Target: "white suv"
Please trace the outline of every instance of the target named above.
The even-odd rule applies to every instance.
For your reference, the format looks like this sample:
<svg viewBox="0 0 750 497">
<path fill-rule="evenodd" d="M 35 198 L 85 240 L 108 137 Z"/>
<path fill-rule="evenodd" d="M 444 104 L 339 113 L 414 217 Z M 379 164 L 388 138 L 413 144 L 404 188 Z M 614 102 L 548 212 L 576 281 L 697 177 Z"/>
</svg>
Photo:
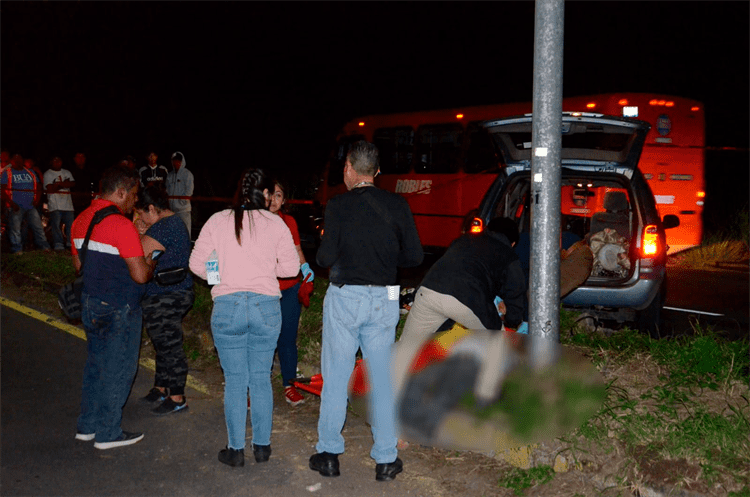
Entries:
<svg viewBox="0 0 750 497">
<path fill-rule="evenodd" d="M 563 240 L 586 239 L 594 254 L 593 270 L 586 282 L 563 299 L 564 307 L 585 311 L 601 319 L 632 323 L 640 329 L 658 338 L 660 315 L 666 293 L 666 239 L 664 230 L 679 225 L 678 217 L 667 214 L 663 221 L 659 218 L 653 194 L 637 166 L 649 124 L 641 121 L 586 113 L 565 113 L 562 118 L 561 185 L 561 212 Z M 483 199 L 478 210 L 470 215 L 465 226 L 465 231 L 478 232 L 493 218 L 499 216 L 512 218 L 518 223 L 522 237 L 530 231 L 531 159 L 532 116 L 527 115 L 490 121 L 484 123 L 504 161 L 505 165 Z"/>
</svg>

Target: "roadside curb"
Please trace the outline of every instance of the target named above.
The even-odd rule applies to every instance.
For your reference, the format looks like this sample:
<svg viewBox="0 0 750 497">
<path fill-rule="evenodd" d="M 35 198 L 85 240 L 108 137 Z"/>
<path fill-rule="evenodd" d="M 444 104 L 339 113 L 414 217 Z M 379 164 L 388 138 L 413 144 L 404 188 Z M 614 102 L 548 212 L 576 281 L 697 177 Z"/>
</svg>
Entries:
<svg viewBox="0 0 750 497">
<path fill-rule="evenodd" d="M 42 322 L 58 329 L 85 341 L 86 337 L 84 329 L 59 320 L 34 309 L 25 306 L 7 298 L 0 296 L 0 305 L 6 306 L 32 318 Z M 208 396 L 209 392 L 208 387 L 198 380 L 188 374 L 186 385 Z M 155 371 L 155 360 L 148 358 L 139 358 L 139 365 L 151 371 Z"/>
</svg>

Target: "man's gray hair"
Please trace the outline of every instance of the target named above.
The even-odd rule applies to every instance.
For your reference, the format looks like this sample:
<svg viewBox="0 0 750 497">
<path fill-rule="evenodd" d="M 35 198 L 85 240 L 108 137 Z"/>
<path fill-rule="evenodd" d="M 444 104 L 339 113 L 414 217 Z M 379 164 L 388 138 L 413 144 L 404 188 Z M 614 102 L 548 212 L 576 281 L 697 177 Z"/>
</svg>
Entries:
<svg viewBox="0 0 750 497">
<path fill-rule="evenodd" d="M 364 140 L 360 140 L 352 145 L 347 156 L 353 168 L 358 174 L 366 176 L 374 176 L 377 172 L 379 168 L 379 155 L 377 147 L 375 145 Z"/>
</svg>

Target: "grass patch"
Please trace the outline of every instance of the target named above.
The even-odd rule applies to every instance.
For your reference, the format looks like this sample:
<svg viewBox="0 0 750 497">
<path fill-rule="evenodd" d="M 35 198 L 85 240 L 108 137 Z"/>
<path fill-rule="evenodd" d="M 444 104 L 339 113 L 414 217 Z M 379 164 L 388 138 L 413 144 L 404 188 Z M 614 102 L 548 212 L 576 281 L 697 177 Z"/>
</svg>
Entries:
<svg viewBox="0 0 750 497">
<path fill-rule="evenodd" d="M 46 282 L 58 285 L 63 285 L 75 280 L 75 270 L 73 265 L 72 258 L 69 252 L 58 252 L 32 251 L 17 255 L 12 255 L 4 254 L 0 261 L 0 266 L 3 272 L 10 271 L 40 278 Z"/>
<path fill-rule="evenodd" d="M 727 240 L 721 240 L 717 241 L 709 241 L 695 248 L 689 249 L 676 255 L 671 259 L 674 264 L 696 268 L 714 267 L 722 263 L 747 263 L 748 259 L 748 247 L 747 243 L 743 241 Z"/>
<path fill-rule="evenodd" d="M 642 475 L 654 470 L 653 461 L 682 461 L 696 469 L 692 479 L 698 478 L 709 487 L 719 483 L 726 488 L 732 484 L 750 485 L 750 467 L 746 464 L 750 457 L 750 395 L 747 390 L 749 353 L 748 341 L 727 341 L 710 329 L 704 330 L 696 327 L 693 335 L 655 341 L 638 332 L 626 329 L 607 338 L 595 333 L 578 333 L 568 339 L 568 343 L 584 348 L 599 364 L 600 368 L 620 369 L 623 365 L 639 373 L 627 378 L 616 378 L 607 385 L 607 394 L 602 410 L 576 431 L 576 435 L 605 450 L 614 450 L 615 444 L 633 457 L 637 473 Z M 577 446 L 576 449 L 587 451 L 585 447 Z M 571 437 L 567 441 L 576 446 Z"/>
<path fill-rule="evenodd" d="M 211 295 L 211 288 L 204 280 L 194 277 L 194 302 L 190 312 L 198 328 L 205 329 L 210 329 L 210 320 L 213 307 L 213 301 Z"/>
<path fill-rule="evenodd" d="M 329 284 L 328 280 L 317 277 L 314 281 L 314 290 L 310 297 L 310 305 L 308 308 L 302 307 L 297 341 L 299 362 L 314 363 L 318 362 L 320 357 L 322 338 L 322 325 L 323 305 L 326 292 Z"/>
<path fill-rule="evenodd" d="M 498 480 L 498 486 L 508 488 L 513 490 L 515 495 L 519 496 L 524 495 L 524 491 L 529 488 L 539 485 L 543 485 L 553 480 L 555 475 L 553 468 L 548 465 L 541 465 L 527 469 L 513 468 Z"/>
<path fill-rule="evenodd" d="M 722 263 L 740 263 L 747 264 L 750 257 L 750 252 L 748 245 L 750 234 L 750 217 L 748 211 L 748 204 L 738 212 L 731 223 L 724 229 L 706 238 L 700 246 L 677 254 L 669 259 L 673 264 L 698 268 L 715 266 Z"/>
</svg>

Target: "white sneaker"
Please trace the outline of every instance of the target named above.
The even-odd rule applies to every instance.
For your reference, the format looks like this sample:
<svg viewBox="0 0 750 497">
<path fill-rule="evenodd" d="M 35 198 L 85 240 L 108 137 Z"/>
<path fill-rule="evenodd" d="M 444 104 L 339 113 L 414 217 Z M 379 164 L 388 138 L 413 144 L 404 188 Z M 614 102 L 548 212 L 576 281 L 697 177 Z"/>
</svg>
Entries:
<svg viewBox="0 0 750 497">
<path fill-rule="evenodd" d="M 144 438 L 144 433 L 132 433 L 123 431 L 121 435 L 116 439 L 112 441 L 108 442 L 95 442 L 94 447 L 101 450 L 109 449 L 117 447 L 135 444 Z"/>
</svg>

